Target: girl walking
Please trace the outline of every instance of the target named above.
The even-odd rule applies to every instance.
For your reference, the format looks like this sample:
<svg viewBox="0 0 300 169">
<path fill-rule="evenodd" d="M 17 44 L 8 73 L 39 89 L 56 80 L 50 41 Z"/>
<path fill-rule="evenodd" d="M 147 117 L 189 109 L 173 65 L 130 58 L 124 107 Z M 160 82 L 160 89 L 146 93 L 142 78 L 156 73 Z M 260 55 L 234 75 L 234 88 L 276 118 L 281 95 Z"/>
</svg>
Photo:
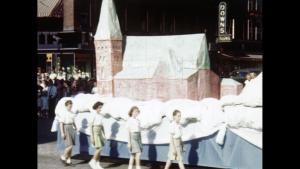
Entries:
<svg viewBox="0 0 300 169">
<path fill-rule="evenodd" d="M 104 146 L 106 141 L 105 136 L 103 125 L 103 116 L 104 115 L 100 114 L 103 103 L 99 102 L 97 102 L 93 105 L 93 109 L 97 112 L 93 112 L 91 115 L 90 124 L 89 123 L 91 130 L 91 142 L 92 144 L 95 148 L 96 149 L 93 157 L 89 163 L 90 167 L 93 169 L 103 169 L 101 165 L 100 164 L 100 157 L 101 151 Z"/>
<path fill-rule="evenodd" d="M 130 110 L 128 114 L 129 114 L 129 119 L 127 120 L 128 138 L 128 148 L 131 155 L 130 156 L 129 165 L 128 169 L 132 169 L 134 161 L 135 161 L 136 165 L 136 169 L 141 169 L 140 162 L 140 158 L 142 150 L 142 146 L 141 133 L 140 123 L 137 117 L 140 112 L 138 108 L 139 107 L 133 106 Z"/>
<path fill-rule="evenodd" d="M 179 165 L 179 168 L 181 169 L 185 169 L 184 165 L 183 164 L 182 154 L 183 150 L 183 146 L 181 137 L 182 135 L 182 128 L 179 122 L 180 122 L 181 117 L 181 113 L 179 110 L 175 110 L 173 113 L 173 120 L 170 126 L 170 143 L 169 148 L 168 159 L 165 166 L 165 169 L 169 169 L 171 165 L 171 160 L 177 160 Z"/>
<path fill-rule="evenodd" d="M 65 103 L 66 108 L 67 108 L 66 112 L 62 114 L 59 120 L 60 124 L 60 128 L 61 136 L 64 141 L 65 147 L 64 153 L 61 157 L 61 161 L 66 165 L 72 165 L 71 161 L 72 149 L 73 145 L 75 145 L 76 126 L 74 122 L 75 116 L 76 114 L 71 111 L 72 107 L 72 102 L 71 100 L 67 100 Z"/>
</svg>

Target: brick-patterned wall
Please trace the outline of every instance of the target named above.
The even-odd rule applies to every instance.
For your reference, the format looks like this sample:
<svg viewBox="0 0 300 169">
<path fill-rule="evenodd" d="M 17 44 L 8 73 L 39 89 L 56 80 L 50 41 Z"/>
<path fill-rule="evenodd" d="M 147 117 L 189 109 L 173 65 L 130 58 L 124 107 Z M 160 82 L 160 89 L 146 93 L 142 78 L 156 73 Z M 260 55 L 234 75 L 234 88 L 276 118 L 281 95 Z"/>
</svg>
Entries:
<svg viewBox="0 0 300 169">
<path fill-rule="evenodd" d="M 143 100 L 160 99 L 164 101 L 171 99 L 184 98 L 194 100 L 200 100 L 204 98 L 209 97 L 219 98 L 219 93 L 220 85 L 218 76 L 209 70 L 201 70 L 197 73 L 196 73 L 187 79 L 166 79 L 162 78 L 142 79 L 114 79 L 114 84 L 115 96 L 124 97 L 128 97 L 132 99 Z"/>
<path fill-rule="evenodd" d="M 98 90 L 100 95 L 105 95 L 114 96 L 113 81 L 113 76 L 120 71 L 121 71 L 122 67 L 122 41 L 118 40 L 100 40 L 94 42 L 96 51 L 96 74 Z"/>
<path fill-rule="evenodd" d="M 74 16 L 75 18 L 74 12 L 75 12 L 74 8 L 75 10 L 75 5 L 74 0 L 63 0 L 63 15 L 64 13 L 63 22 L 63 30 L 66 31 L 73 31 L 75 28 L 75 20 Z"/>
</svg>

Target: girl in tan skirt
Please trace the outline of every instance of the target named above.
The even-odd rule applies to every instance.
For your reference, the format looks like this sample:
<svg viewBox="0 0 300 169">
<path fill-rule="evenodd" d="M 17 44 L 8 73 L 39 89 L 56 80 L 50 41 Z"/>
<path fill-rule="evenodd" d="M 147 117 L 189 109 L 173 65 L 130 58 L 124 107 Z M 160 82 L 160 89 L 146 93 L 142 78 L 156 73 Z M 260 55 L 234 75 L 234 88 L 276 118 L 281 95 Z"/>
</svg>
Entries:
<svg viewBox="0 0 300 169">
<path fill-rule="evenodd" d="M 165 166 L 165 169 L 169 169 L 171 164 L 171 160 L 177 160 L 179 165 L 179 168 L 181 169 L 185 169 L 184 165 L 183 164 L 182 154 L 183 150 L 183 146 L 181 138 L 182 134 L 182 129 L 180 123 L 181 113 L 179 110 L 175 110 L 173 113 L 173 120 L 170 126 L 170 143 L 169 148 L 168 159 Z"/>
<path fill-rule="evenodd" d="M 133 167 L 134 159 L 136 163 L 136 169 L 141 169 L 140 162 L 140 158 L 142 150 L 141 132 L 140 123 L 137 117 L 140 112 L 138 108 L 138 107 L 135 106 L 130 109 L 129 113 L 128 113 L 130 117 L 129 118 L 127 121 L 127 127 L 129 135 L 128 138 L 128 148 L 131 155 L 130 156 L 129 165 L 128 169 L 132 169 Z"/>
<path fill-rule="evenodd" d="M 67 109 L 67 110 L 64 114 L 63 113 L 59 119 L 60 125 L 61 136 L 64 141 L 65 146 L 64 155 L 61 156 L 61 160 L 64 164 L 69 165 L 71 165 L 72 146 L 75 145 L 76 126 L 74 122 L 75 115 L 76 114 L 71 111 L 72 107 L 72 102 L 71 100 L 67 100 L 65 103 L 65 105 Z"/>
<path fill-rule="evenodd" d="M 91 115 L 90 121 L 89 125 L 91 129 L 91 135 L 90 139 L 92 144 L 95 148 L 96 149 L 93 157 L 89 163 L 90 167 L 93 169 L 103 169 L 100 164 L 100 154 L 103 147 L 106 141 L 105 136 L 103 125 L 103 116 L 100 112 L 103 105 L 103 103 L 99 102 L 97 102 L 93 105 L 93 109 L 97 112 L 93 112 Z"/>
</svg>

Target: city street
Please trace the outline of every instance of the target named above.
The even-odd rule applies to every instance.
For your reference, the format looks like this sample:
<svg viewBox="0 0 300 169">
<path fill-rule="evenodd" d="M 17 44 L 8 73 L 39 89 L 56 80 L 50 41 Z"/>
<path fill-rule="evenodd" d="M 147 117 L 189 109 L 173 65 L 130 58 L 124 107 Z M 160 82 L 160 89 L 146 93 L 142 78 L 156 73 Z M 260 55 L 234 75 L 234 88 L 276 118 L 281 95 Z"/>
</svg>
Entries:
<svg viewBox="0 0 300 169">
<path fill-rule="evenodd" d="M 56 149 L 56 133 L 51 133 L 50 131 L 52 123 L 52 120 L 46 119 L 39 119 L 38 122 L 38 169 L 62 169 L 66 168 L 79 169 L 90 169 L 88 163 L 91 157 L 92 156 L 86 155 L 77 155 L 72 157 L 72 161 L 75 166 L 70 166 L 66 167 L 61 163 L 59 159 L 59 155 Z M 101 159 L 102 167 L 109 169 L 128 169 L 128 164 L 127 166 L 128 160 L 126 159 L 114 159 L 107 157 Z M 164 163 L 153 162 L 147 161 L 142 161 L 142 165 L 143 169 L 164 169 Z M 202 167 L 198 167 L 186 166 L 186 169 L 212 169 L 214 168 Z M 178 168 L 178 164 L 173 164 L 171 169 L 175 169 Z"/>
</svg>

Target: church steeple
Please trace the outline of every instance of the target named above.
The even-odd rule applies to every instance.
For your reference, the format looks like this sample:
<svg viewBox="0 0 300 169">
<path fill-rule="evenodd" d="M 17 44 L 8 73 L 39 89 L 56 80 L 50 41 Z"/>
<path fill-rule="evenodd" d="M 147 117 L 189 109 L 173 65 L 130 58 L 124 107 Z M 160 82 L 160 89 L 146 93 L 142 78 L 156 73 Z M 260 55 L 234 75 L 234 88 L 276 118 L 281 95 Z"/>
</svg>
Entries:
<svg viewBox="0 0 300 169">
<path fill-rule="evenodd" d="M 120 27 L 118 18 L 113 0 L 103 0 L 102 3 L 99 21 L 96 33 L 94 37 L 95 50 L 96 56 L 96 72 L 98 92 L 101 95 L 114 96 L 114 75 L 122 70 L 122 34 L 120 30 Z"/>
<path fill-rule="evenodd" d="M 118 18 L 113 0 L 103 0 L 102 3 L 99 20 L 96 33 L 94 37 L 95 40 L 122 40 L 122 35 Z"/>
</svg>

